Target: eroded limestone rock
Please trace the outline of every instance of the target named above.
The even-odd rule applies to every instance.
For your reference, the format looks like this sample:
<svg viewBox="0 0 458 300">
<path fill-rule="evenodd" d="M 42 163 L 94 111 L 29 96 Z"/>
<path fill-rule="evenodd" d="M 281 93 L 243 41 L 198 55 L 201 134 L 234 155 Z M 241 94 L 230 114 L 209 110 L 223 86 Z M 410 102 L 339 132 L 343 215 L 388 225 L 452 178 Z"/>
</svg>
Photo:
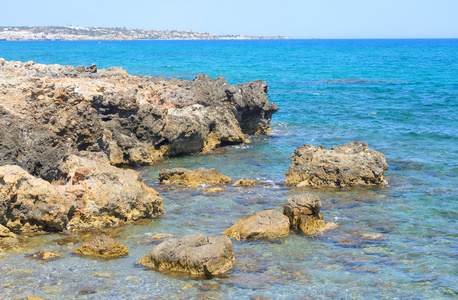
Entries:
<svg viewBox="0 0 458 300">
<path fill-rule="evenodd" d="M 296 149 L 291 158 L 291 163 L 289 170 L 286 174 L 286 185 L 291 186 L 318 186 L 341 187 L 361 185 L 372 185 L 387 184 L 382 175 L 388 168 L 385 157 L 382 153 L 370 149 L 366 143 L 357 142 L 353 142 L 338 146 L 334 146 L 329 150 L 324 146 L 315 146 L 306 144 Z"/>
<path fill-rule="evenodd" d="M 287 216 L 276 210 L 263 210 L 242 218 L 239 220 L 231 227 L 223 233 L 236 240 L 247 239 L 276 239 L 288 235 L 290 226 L 290 222 Z"/>
<path fill-rule="evenodd" d="M 310 194 L 304 194 L 302 195 L 296 195 L 289 198 L 284 206 L 283 213 L 290 220 L 290 229 L 300 229 L 304 233 L 310 235 L 316 232 L 323 231 L 334 227 L 332 223 L 326 224 L 322 215 L 319 214 L 321 207 L 321 201 L 318 196 Z"/>
<path fill-rule="evenodd" d="M 159 177 L 159 181 L 164 184 L 168 184 L 186 187 L 197 187 L 201 185 L 219 185 L 226 184 L 232 182 L 232 179 L 224 175 L 219 171 L 215 169 L 211 169 L 199 168 L 194 171 L 188 169 L 182 168 L 175 168 L 171 169 L 164 169 L 160 170 Z"/>
<path fill-rule="evenodd" d="M 82 247 L 74 250 L 74 252 L 81 255 L 97 257 L 104 258 L 114 258 L 126 256 L 129 254 L 129 250 L 123 245 L 115 242 L 115 240 L 105 235 L 101 235 L 99 236 L 95 236 L 85 241 Z"/>
<path fill-rule="evenodd" d="M 194 275 L 210 277 L 224 274 L 233 267 L 234 263 L 232 244 L 231 240 L 226 235 L 205 237 L 203 234 L 196 234 L 177 239 L 171 238 L 163 242 L 155 247 L 139 261 L 140 265 L 160 271 L 167 271 L 187 273 Z"/>
</svg>

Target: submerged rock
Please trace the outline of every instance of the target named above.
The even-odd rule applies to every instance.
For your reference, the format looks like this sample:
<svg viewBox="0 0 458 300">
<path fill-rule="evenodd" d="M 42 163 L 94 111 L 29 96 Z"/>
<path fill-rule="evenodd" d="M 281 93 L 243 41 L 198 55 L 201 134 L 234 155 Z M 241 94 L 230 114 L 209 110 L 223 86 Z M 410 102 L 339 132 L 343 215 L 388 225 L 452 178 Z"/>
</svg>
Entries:
<svg viewBox="0 0 458 300">
<path fill-rule="evenodd" d="M 286 185 L 291 186 L 318 186 L 341 187 L 361 185 L 370 185 L 387 184 L 382 175 L 388 168 L 385 157 L 382 153 L 370 149 L 366 143 L 357 142 L 353 142 L 338 146 L 334 146 L 329 150 L 324 146 L 315 146 L 306 144 L 296 149 L 291 158 L 291 163 L 289 170 L 286 174 Z"/>
<path fill-rule="evenodd" d="M 164 184 L 168 184 L 186 187 L 196 187 L 202 185 L 217 185 L 226 184 L 232 182 L 232 179 L 224 175 L 219 171 L 215 169 L 211 169 L 199 168 L 194 171 L 188 169 L 182 168 L 175 168 L 171 169 L 164 169 L 160 170 L 159 175 L 159 181 Z"/>
<path fill-rule="evenodd" d="M 238 179 L 234 184 L 234 186 L 239 186 L 246 187 L 259 185 L 263 185 L 267 184 L 265 182 L 248 179 Z"/>
<path fill-rule="evenodd" d="M 223 233 L 236 240 L 247 239 L 259 239 L 263 238 L 268 239 L 276 239 L 288 235 L 290 226 L 290 222 L 287 216 L 283 215 L 281 212 L 274 210 L 263 210 L 242 218 L 239 220 L 231 227 Z"/>
<path fill-rule="evenodd" d="M 293 196 L 288 199 L 284 207 L 283 213 L 289 218 L 290 224 L 291 229 L 300 229 L 304 233 L 310 235 L 318 231 L 321 231 L 332 228 L 332 223 L 326 224 L 323 217 L 319 213 L 321 209 L 321 201 L 319 197 L 315 195 L 307 194 Z"/>
<path fill-rule="evenodd" d="M 138 262 L 143 266 L 161 271 L 181 272 L 201 276 L 211 277 L 224 274 L 233 267 L 234 263 L 232 244 L 231 240 L 226 236 L 211 236 L 207 238 L 202 234 L 196 234 L 177 239 L 171 238 L 156 246 Z"/>
<path fill-rule="evenodd" d="M 105 258 L 114 258 L 126 256 L 129 254 L 129 250 L 123 245 L 119 243 L 117 243 L 111 238 L 105 235 L 101 235 L 99 236 L 95 236 L 85 241 L 82 247 L 74 250 L 74 252 L 81 255 L 98 257 Z"/>
<path fill-rule="evenodd" d="M 39 251 L 37 252 L 32 254 L 27 257 L 29 257 L 38 260 L 47 261 L 56 260 L 62 258 L 62 256 L 52 251 Z"/>
</svg>

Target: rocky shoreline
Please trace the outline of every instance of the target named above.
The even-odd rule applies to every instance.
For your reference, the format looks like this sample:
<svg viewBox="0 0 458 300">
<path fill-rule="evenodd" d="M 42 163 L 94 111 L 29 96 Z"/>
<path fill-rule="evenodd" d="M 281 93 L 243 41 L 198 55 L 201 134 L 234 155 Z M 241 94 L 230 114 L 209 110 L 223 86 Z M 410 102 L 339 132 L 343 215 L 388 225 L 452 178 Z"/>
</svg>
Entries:
<svg viewBox="0 0 458 300">
<path fill-rule="evenodd" d="M 151 165 L 166 157 L 209 152 L 224 146 L 250 142 L 249 135 L 264 135 L 269 132 L 271 117 L 279 108 L 268 100 L 268 84 L 262 80 L 232 86 L 222 76 L 214 80 L 205 75 L 198 75 L 193 81 L 132 76 L 120 67 L 98 70 L 95 65 L 78 67 L 15 62 L 0 60 L 0 143 L 0 241 L 16 241 L 19 234 L 97 230 L 119 226 L 144 219 L 156 218 L 163 214 L 162 200 L 156 191 L 144 183 L 141 174 L 127 167 Z M 282 212 L 270 209 L 256 212 L 241 219 L 219 236 L 193 235 L 177 239 L 169 237 L 137 262 L 145 267 L 162 271 L 181 272 L 208 277 L 223 275 L 234 266 L 234 257 L 231 240 L 281 239 L 293 231 L 301 234 L 310 235 L 337 227 L 331 222 L 326 224 L 321 214 L 321 201 L 316 195 L 302 194 L 288 199 Z M 327 149 L 323 146 L 303 145 L 293 153 L 289 170 L 286 174 L 285 187 L 323 186 L 335 188 L 360 185 L 386 185 L 382 173 L 389 168 L 382 153 L 371 150 L 366 143 L 354 142 Z M 194 171 L 182 168 L 161 169 L 158 180 L 161 184 L 184 188 L 214 186 L 203 193 L 215 193 L 223 191 L 221 186 L 230 184 L 245 188 L 268 183 L 245 178 L 235 182 L 217 170 L 200 168 Z M 96 235 L 74 252 L 82 255 L 116 257 L 128 255 L 128 249 L 105 236 Z M 56 258 L 53 253 L 36 253 L 36 258 L 47 257 Z"/>
<path fill-rule="evenodd" d="M 195 153 L 205 153 L 227 145 L 249 142 L 248 135 L 265 134 L 270 130 L 271 115 L 279 108 L 273 103 L 269 103 L 267 95 L 268 87 L 265 81 L 256 81 L 232 86 L 222 76 L 214 80 L 205 75 L 198 75 L 193 81 L 129 76 L 123 68 L 114 67 L 99 71 L 95 65 L 75 67 L 0 60 L 0 141 L 0 175 L 2 196 L 0 202 L 1 224 L 16 232 L 44 232 L 116 226 L 144 218 L 151 218 L 162 214 L 162 201 L 154 190 L 143 184 L 141 177 L 137 172 L 115 167 L 150 165 L 166 157 Z M 33 207 L 38 202 L 40 209 Z"/>
</svg>

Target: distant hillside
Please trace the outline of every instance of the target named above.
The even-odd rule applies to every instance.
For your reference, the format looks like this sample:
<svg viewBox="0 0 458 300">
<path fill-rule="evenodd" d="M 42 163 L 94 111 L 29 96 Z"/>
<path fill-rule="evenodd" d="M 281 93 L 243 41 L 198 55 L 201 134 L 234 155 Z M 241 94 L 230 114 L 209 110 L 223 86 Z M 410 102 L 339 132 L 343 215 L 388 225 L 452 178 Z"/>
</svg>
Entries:
<svg viewBox="0 0 458 300">
<path fill-rule="evenodd" d="M 63 26 L 41 26 L 31 27 L 21 26 L 17 27 L 11 26 L 2 26 L 0 29 L 0 40 L 163 40 L 184 39 L 188 40 L 197 39 L 288 39 L 288 37 L 278 36 L 273 37 L 267 36 L 222 35 L 206 33 L 201 33 L 193 31 L 163 30 L 151 30 L 139 29 L 117 28 L 93 27 Z"/>
</svg>

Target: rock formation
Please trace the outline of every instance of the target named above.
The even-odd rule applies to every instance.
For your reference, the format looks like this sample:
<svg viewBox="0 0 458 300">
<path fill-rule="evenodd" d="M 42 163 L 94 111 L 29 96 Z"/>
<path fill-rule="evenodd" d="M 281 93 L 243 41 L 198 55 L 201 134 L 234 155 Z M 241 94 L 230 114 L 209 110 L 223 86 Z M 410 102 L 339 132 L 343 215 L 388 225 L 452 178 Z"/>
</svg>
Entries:
<svg viewBox="0 0 458 300">
<path fill-rule="evenodd" d="M 44 65 L 33 63 L 8 62 L 0 58 L 0 129 L 0 165 L 19 165 L 33 175 L 52 181 L 65 155 L 72 154 L 82 150 L 106 153 L 112 165 L 143 165 L 152 164 L 162 157 L 208 151 L 214 148 L 248 141 L 246 135 L 263 134 L 268 131 L 272 114 L 277 110 L 277 106 L 269 102 L 267 97 L 268 85 L 263 81 L 255 81 L 235 86 L 228 84 L 222 76 L 214 80 L 205 75 L 199 75 L 192 81 L 127 76 L 123 70 L 116 69 L 98 70 L 93 67 L 82 72 L 70 66 Z"/>
<path fill-rule="evenodd" d="M 310 235 L 318 231 L 321 231 L 328 228 L 333 227 L 331 226 L 326 227 L 323 216 L 322 217 L 319 213 L 321 209 L 321 201 L 319 197 L 315 195 L 307 194 L 293 196 L 288 199 L 284 207 L 283 213 L 289 218 L 290 226 L 291 229 L 300 229 L 304 233 Z"/>
<path fill-rule="evenodd" d="M 385 157 L 382 153 L 370 149 L 366 143 L 357 142 L 353 142 L 338 146 L 334 146 L 329 150 L 324 146 L 315 146 L 308 144 L 303 145 L 295 150 L 291 158 L 291 163 L 289 170 L 286 174 L 286 185 L 291 186 L 318 186 L 341 187 L 361 185 L 372 185 L 385 184 L 386 182 L 383 178 L 384 171 L 388 169 Z"/>
<path fill-rule="evenodd" d="M 129 254 L 129 250 L 123 245 L 119 243 L 117 243 L 111 238 L 105 235 L 101 235 L 99 236 L 95 236 L 85 241 L 82 247 L 74 250 L 74 252 L 81 255 L 97 257 L 104 258 L 114 258 L 126 256 Z"/>
<path fill-rule="evenodd" d="M 207 238 L 202 234 L 196 234 L 177 239 L 171 238 L 154 247 L 149 253 L 142 258 L 139 262 L 143 266 L 161 271 L 181 272 L 200 276 L 211 277 L 224 274 L 233 267 L 234 263 L 232 244 L 231 240 L 226 236 L 211 236 Z"/>
<path fill-rule="evenodd" d="M 62 258 L 62 256 L 52 251 L 39 251 L 28 256 L 33 259 L 45 261 L 50 261 L 60 259 Z"/>
<path fill-rule="evenodd" d="M 80 156 L 73 155 L 68 157 L 59 168 L 59 175 L 53 184 L 31 175 L 19 166 L 0 166 L 0 224 L 5 224 L 11 231 L 22 232 L 62 231 L 68 229 L 83 229 L 115 226 L 144 218 L 151 218 L 162 214 L 162 200 L 154 190 L 148 187 L 142 182 L 140 174 L 136 171 L 119 169 L 110 165 L 107 158 L 101 153 L 80 152 Z"/>
<path fill-rule="evenodd" d="M 0 223 L 15 232 L 42 231 L 56 231 L 92 227 L 114 226 L 143 218 L 150 218 L 162 214 L 162 203 L 156 192 L 144 185 L 139 174 L 133 171 L 117 169 L 109 166 L 128 165 L 132 166 L 153 164 L 162 157 L 209 151 L 215 148 L 238 143 L 248 142 L 247 135 L 264 134 L 269 130 L 271 116 L 279 108 L 273 103 L 269 103 L 267 96 L 268 86 L 263 80 L 232 86 L 222 76 L 214 80 L 205 75 L 199 75 L 193 81 L 129 76 L 125 70 L 115 67 L 100 70 L 96 65 L 76 67 L 0 60 L 0 183 Z"/>
<path fill-rule="evenodd" d="M 288 235 L 290 226 L 290 222 L 287 216 L 276 210 L 263 210 L 247 216 L 239 220 L 231 227 L 223 233 L 236 240 L 247 239 L 276 239 Z"/>
<path fill-rule="evenodd" d="M 182 168 L 175 168 L 171 169 L 164 169 L 160 170 L 159 177 L 159 181 L 164 184 L 168 184 L 186 187 L 197 187 L 201 185 L 217 185 L 226 184 L 232 182 L 232 179 L 224 175 L 219 171 L 215 169 L 211 169 L 199 168 L 194 171 L 188 169 Z"/>
</svg>

